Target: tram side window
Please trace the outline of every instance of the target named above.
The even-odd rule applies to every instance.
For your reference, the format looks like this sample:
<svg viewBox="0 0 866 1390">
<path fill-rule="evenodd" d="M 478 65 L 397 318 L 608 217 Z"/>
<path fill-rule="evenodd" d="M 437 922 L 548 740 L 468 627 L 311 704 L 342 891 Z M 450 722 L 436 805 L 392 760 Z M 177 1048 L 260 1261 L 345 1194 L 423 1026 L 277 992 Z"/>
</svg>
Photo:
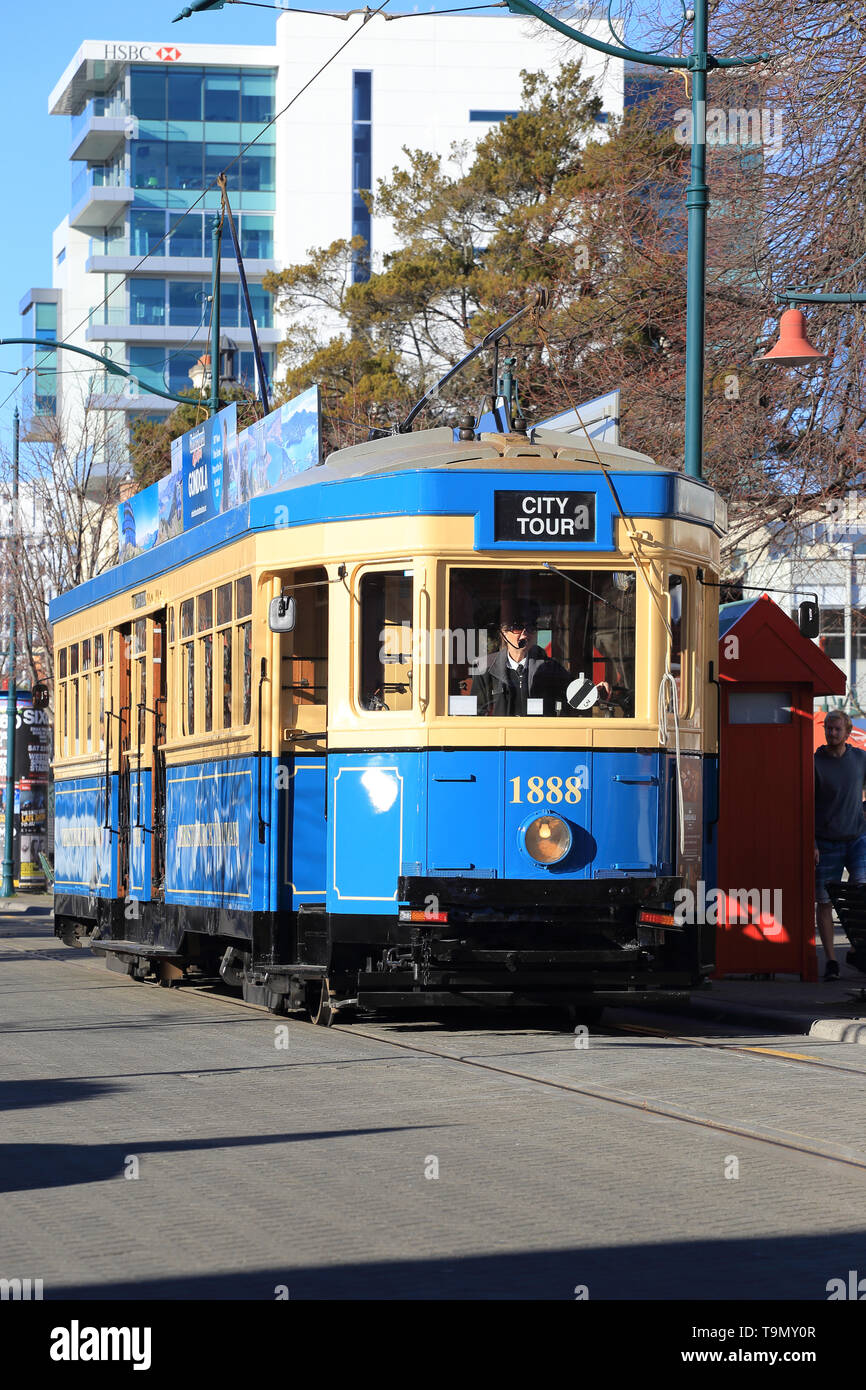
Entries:
<svg viewBox="0 0 866 1390">
<path fill-rule="evenodd" d="M 81 742 L 78 748 L 80 754 L 92 752 L 91 712 L 91 679 L 89 674 L 91 667 L 91 642 L 88 638 L 80 643 L 80 669 L 81 673 L 79 682 L 80 690 L 81 718 Z"/>
<path fill-rule="evenodd" d="M 360 680 L 358 693 L 360 708 L 370 711 L 404 711 L 412 708 L 413 590 L 413 570 L 386 571 L 363 574 L 360 586 Z"/>
<path fill-rule="evenodd" d="M 282 594 L 295 597 L 296 607 L 295 625 L 291 632 L 283 635 L 280 642 L 281 700 L 281 719 L 283 728 L 302 728 L 307 732 L 324 732 L 327 725 L 328 681 L 329 587 L 327 570 L 322 566 L 299 569 L 282 577 Z"/>
<path fill-rule="evenodd" d="M 222 726 L 225 730 L 231 727 L 233 720 L 232 691 L 232 619 L 233 615 L 232 594 L 232 585 L 230 582 L 218 587 L 216 591 L 217 658 L 217 670 L 222 672 Z"/>
<path fill-rule="evenodd" d="M 146 619 L 136 619 L 133 626 L 133 654 L 136 660 L 137 674 L 136 702 L 137 738 L 137 746 L 142 747 L 146 742 L 147 692 Z"/>
<path fill-rule="evenodd" d="M 181 669 L 181 697 L 180 701 L 181 715 L 181 731 L 183 735 L 192 735 L 195 731 L 195 663 L 194 642 L 185 640 L 194 636 L 194 600 L 190 598 L 180 604 Z"/>
<path fill-rule="evenodd" d="M 93 683 L 93 709 L 96 727 L 96 735 L 98 743 L 98 751 L 105 752 L 105 682 L 104 659 L 104 639 L 102 634 L 97 634 L 93 640 L 93 662 L 94 666 Z"/>
<path fill-rule="evenodd" d="M 91 677 L 86 675 L 81 677 L 82 723 L 82 741 L 81 752 L 92 752 L 91 696 Z"/>
<path fill-rule="evenodd" d="M 239 625 L 238 631 L 240 655 L 242 664 L 241 672 L 242 678 L 242 722 L 245 726 L 250 722 L 252 705 L 252 626 L 250 621 Z"/>
<path fill-rule="evenodd" d="M 67 665 L 67 648 L 61 648 L 58 653 L 57 659 L 58 679 L 57 715 L 56 732 L 56 752 L 58 757 L 68 756 L 68 738 L 66 728 L 66 687 Z"/>
<path fill-rule="evenodd" d="M 685 715 L 687 708 L 687 635 L 686 590 L 684 576 L 671 573 L 669 581 L 671 643 L 670 670 L 675 682 L 678 693 L 678 707 L 680 715 Z"/>
<path fill-rule="evenodd" d="M 187 735 L 193 735 L 195 731 L 195 647 L 193 641 L 183 644 L 182 651 L 182 665 L 183 669 L 182 680 L 183 691 L 182 696 L 182 732 Z"/>
<path fill-rule="evenodd" d="M 212 732 L 213 728 L 213 635 L 211 630 L 213 625 L 213 592 L 208 590 L 197 598 L 199 645 L 203 676 L 203 732 Z"/>
<path fill-rule="evenodd" d="M 237 628 L 237 641 L 242 693 L 241 710 L 242 724 L 246 725 L 250 723 L 252 708 L 252 622 L 240 622 Z M 235 581 L 235 615 L 237 619 L 248 618 L 252 612 L 252 576 L 245 576 Z"/>
</svg>

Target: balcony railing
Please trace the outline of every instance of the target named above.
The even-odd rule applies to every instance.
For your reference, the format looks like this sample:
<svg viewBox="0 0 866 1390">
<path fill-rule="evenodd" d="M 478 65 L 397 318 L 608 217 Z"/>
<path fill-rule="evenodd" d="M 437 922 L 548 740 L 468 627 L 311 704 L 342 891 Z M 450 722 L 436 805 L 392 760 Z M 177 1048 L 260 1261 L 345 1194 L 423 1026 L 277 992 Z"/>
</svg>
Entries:
<svg viewBox="0 0 866 1390">
<path fill-rule="evenodd" d="M 104 235 L 89 237 L 89 256 L 126 256 L 130 255 L 129 246 L 129 240 L 126 234 L 123 224 L 118 227 L 106 229 Z"/>
<path fill-rule="evenodd" d="M 92 119 L 99 117 L 106 117 L 123 118 L 129 115 L 129 104 L 120 96 L 98 96 L 91 99 L 79 114 L 71 117 L 71 134 L 73 143 L 77 142 L 86 129 Z"/>
<path fill-rule="evenodd" d="M 84 167 L 72 180 L 72 206 L 74 207 L 86 197 L 92 190 L 104 187 L 112 187 L 116 188 L 129 187 L 129 172 L 124 166 L 118 164 Z"/>
<path fill-rule="evenodd" d="M 101 304 L 90 310 L 88 317 L 88 326 L 116 326 L 129 322 L 129 309 L 126 296 L 121 294 L 113 295 L 109 302 Z"/>
</svg>

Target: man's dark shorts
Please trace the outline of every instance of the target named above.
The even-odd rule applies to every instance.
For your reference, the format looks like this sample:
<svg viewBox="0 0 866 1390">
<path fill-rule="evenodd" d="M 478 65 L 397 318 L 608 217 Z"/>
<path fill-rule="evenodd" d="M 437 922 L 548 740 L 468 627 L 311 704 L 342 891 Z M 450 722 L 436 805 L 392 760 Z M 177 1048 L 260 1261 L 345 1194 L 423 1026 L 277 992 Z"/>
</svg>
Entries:
<svg viewBox="0 0 866 1390">
<path fill-rule="evenodd" d="M 844 868 L 848 870 L 849 880 L 856 883 L 866 882 L 866 833 L 852 840 L 836 841 L 817 839 L 816 843 L 819 851 L 819 862 L 816 868 L 816 902 L 821 903 L 830 903 L 830 897 L 826 887 L 826 883 L 842 881 Z"/>
</svg>

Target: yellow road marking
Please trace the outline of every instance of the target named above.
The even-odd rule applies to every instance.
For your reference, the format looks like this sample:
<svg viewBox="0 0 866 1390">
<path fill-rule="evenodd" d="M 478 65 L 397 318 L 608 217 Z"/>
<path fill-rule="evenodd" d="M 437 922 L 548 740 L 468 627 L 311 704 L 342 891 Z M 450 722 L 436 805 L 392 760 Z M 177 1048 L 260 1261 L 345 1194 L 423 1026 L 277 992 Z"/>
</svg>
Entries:
<svg viewBox="0 0 866 1390">
<path fill-rule="evenodd" d="M 862 1074 L 863 1068 L 840 1067 L 838 1063 L 829 1063 L 822 1059 L 789 1051 L 755 1045 L 737 1044 L 726 1042 L 722 1040 L 705 1040 L 674 1034 L 662 1029 L 622 1023 L 612 1024 L 617 1030 L 654 1035 L 682 1042 L 687 1045 L 741 1052 L 753 1052 L 806 1063 L 830 1069 L 855 1071 Z"/>
</svg>

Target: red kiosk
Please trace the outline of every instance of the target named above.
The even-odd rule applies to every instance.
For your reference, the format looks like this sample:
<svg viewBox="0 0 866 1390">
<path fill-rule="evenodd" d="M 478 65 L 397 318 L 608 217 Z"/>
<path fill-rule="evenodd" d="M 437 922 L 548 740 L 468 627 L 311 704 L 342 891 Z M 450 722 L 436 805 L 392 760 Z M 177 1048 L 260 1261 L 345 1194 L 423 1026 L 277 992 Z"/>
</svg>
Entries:
<svg viewBox="0 0 866 1390">
<path fill-rule="evenodd" d="M 816 696 L 845 694 L 845 675 L 766 594 L 757 600 L 722 606 L 720 613 L 719 666 L 720 730 L 720 769 L 718 833 L 716 975 L 793 973 L 810 982 L 817 979 L 814 916 L 814 776 L 813 701 Z"/>
</svg>

